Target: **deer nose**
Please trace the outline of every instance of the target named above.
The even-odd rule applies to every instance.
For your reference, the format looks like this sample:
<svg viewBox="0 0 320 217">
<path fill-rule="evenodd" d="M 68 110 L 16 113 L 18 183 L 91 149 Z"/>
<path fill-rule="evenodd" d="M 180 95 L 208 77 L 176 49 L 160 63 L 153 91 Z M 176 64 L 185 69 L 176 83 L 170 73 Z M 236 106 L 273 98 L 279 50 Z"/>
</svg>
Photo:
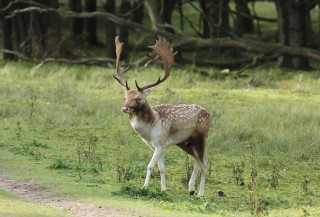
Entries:
<svg viewBox="0 0 320 217">
<path fill-rule="evenodd" d="M 129 111 L 129 108 L 127 107 L 122 107 L 121 111 L 122 109 L 122 113 L 123 111 L 125 113 Z"/>
</svg>

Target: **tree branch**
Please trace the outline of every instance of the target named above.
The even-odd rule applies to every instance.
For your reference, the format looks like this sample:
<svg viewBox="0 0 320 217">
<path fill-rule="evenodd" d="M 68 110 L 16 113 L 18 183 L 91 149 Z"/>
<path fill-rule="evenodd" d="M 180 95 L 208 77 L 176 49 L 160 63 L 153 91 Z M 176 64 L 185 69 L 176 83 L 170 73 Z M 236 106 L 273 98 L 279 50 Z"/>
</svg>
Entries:
<svg viewBox="0 0 320 217">
<path fill-rule="evenodd" d="M 97 65 L 104 66 L 109 64 L 111 65 L 115 65 L 115 60 L 111 58 L 84 58 L 69 60 L 71 59 L 57 58 L 49 58 L 45 59 L 35 67 L 38 68 L 39 68 L 45 64 L 51 62 L 59 63 L 72 64 L 70 65 L 74 64 L 93 65 Z"/>
<path fill-rule="evenodd" d="M 13 11 L 10 15 L 6 16 L 7 19 L 12 18 L 17 14 L 22 13 L 31 12 L 38 11 L 36 12 L 42 13 L 51 12 L 56 13 L 62 17 L 73 18 L 87 18 L 100 17 L 112 22 L 116 23 L 116 24 L 128 27 L 130 29 L 139 29 L 142 31 L 155 35 L 160 35 L 164 37 L 169 38 L 173 40 L 189 40 L 190 37 L 186 35 L 181 36 L 181 35 L 174 34 L 161 29 L 155 30 L 144 26 L 126 19 L 121 18 L 116 16 L 113 14 L 105 12 L 84 12 L 80 13 L 76 12 L 66 11 L 60 9 L 46 8 L 42 8 L 34 6 L 30 7 L 29 7 L 21 9 L 17 9 Z"/>
<path fill-rule="evenodd" d="M 242 39 L 238 39 L 224 38 L 222 39 L 212 39 L 196 40 L 194 39 L 187 42 L 183 42 L 175 45 L 177 46 L 175 47 L 184 50 L 196 49 L 219 48 L 223 48 L 234 47 L 241 48 L 248 51 L 253 52 L 269 54 L 274 54 L 285 55 L 305 57 L 309 59 L 320 61 L 320 52 L 317 50 L 304 47 L 295 47 L 277 44 L 275 43 L 262 43 L 249 41 Z"/>
<path fill-rule="evenodd" d="M 18 52 L 13 51 L 11 50 L 3 49 L 1 50 L 4 54 L 5 53 L 11 54 L 23 60 L 30 61 L 32 60 L 28 57 Z"/>
</svg>

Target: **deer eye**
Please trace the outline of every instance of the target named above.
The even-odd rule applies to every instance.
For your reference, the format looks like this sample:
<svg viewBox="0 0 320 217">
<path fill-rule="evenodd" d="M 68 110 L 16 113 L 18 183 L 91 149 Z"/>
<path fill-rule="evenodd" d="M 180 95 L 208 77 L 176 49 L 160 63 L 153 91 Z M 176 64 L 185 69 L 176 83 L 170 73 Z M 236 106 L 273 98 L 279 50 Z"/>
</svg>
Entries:
<svg viewBox="0 0 320 217">
<path fill-rule="evenodd" d="M 135 98 L 136 102 L 140 102 L 141 100 L 141 98 L 136 98 L 136 100 Z"/>
</svg>

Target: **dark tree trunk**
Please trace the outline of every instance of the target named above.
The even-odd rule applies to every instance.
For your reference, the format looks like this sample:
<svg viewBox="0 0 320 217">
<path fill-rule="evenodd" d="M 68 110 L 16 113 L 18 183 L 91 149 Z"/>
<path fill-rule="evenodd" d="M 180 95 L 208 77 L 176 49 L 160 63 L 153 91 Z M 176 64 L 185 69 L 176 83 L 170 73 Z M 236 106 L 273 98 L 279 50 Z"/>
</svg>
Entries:
<svg viewBox="0 0 320 217">
<path fill-rule="evenodd" d="M 275 3 L 277 9 L 278 17 L 279 38 L 279 42 L 284 45 L 287 45 L 295 47 L 307 47 L 311 45 L 312 41 L 312 31 L 310 17 L 310 11 L 305 10 L 304 3 L 302 0 L 291 1 L 283 0 L 276 0 Z M 279 66 L 284 67 L 304 70 L 309 69 L 309 59 L 302 57 L 283 56 L 278 59 Z"/>
<path fill-rule="evenodd" d="M 28 34 L 29 16 L 29 14 L 25 13 L 23 14 L 18 14 L 14 17 L 12 19 L 11 23 L 13 28 L 12 29 L 14 33 L 14 41 L 16 45 L 15 48 L 18 52 L 28 57 L 31 56 L 31 47 L 30 38 Z M 29 5 L 22 3 L 18 3 L 14 5 L 16 6 L 12 9 L 19 9 L 27 7 Z"/>
<path fill-rule="evenodd" d="M 201 7 L 203 12 L 201 16 L 202 20 L 202 29 L 203 27 L 202 36 L 205 38 L 211 38 L 211 31 L 210 24 L 210 20 L 208 15 L 212 13 L 210 11 L 214 10 L 213 9 L 213 7 L 211 3 L 210 5 L 210 1 L 204 0 L 200 0 L 200 7 Z"/>
<path fill-rule="evenodd" d="M 51 12 L 50 14 L 49 12 L 50 19 L 49 30 L 54 36 L 60 40 L 61 36 L 61 24 L 59 15 L 53 12 Z M 57 0 L 50 0 L 49 3 L 49 7 L 56 9 L 58 9 L 60 8 L 59 1 Z"/>
<path fill-rule="evenodd" d="M 183 32 L 184 30 L 184 17 L 183 8 L 183 4 L 182 0 L 178 0 L 177 3 L 178 10 L 180 15 L 180 28 Z"/>
<path fill-rule="evenodd" d="M 134 1 L 132 8 L 134 9 L 132 16 L 132 21 L 140 24 L 143 24 L 144 10 L 144 0 L 138 0 Z"/>
<path fill-rule="evenodd" d="M 30 16 L 31 16 L 31 21 L 29 27 L 29 39 L 31 39 L 32 49 L 32 55 L 34 58 L 38 58 L 42 59 L 48 57 L 55 57 L 60 56 L 60 49 L 59 44 L 61 40 L 61 26 L 60 19 L 59 15 L 53 12 L 44 13 L 32 12 Z M 58 0 L 38 0 L 39 3 L 47 7 L 57 9 L 59 8 L 59 4 Z"/>
<path fill-rule="evenodd" d="M 302 46 L 307 47 L 307 32 L 306 23 L 307 25 L 306 19 L 306 15 L 310 13 L 308 12 L 305 13 L 303 5 L 302 0 L 296 6 L 293 2 L 290 7 L 289 26 L 290 32 L 289 43 L 291 46 L 295 46 L 299 47 Z M 292 60 L 293 68 L 298 69 L 309 69 L 309 63 L 308 59 L 300 57 L 293 57 Z"/>
<path fill-rule="evenodd" d="M 289 4 L 287 0 L 276 0 L 275 3 L 277 11 L 278 16 L 277 20 L 278 26 L 278 39 L 280 44 L 285 45 L 289 45 L 289 15 L 288 4 Z M 289 56 L 283 55 L 278 58 L 278 66 L 283 67 L 287 68 L 291 66 L 291 57 Z"/>
<path fill-rule="evenodd" d="M 145 0 L 145 4 L 147 9 L 148 9 L 148 12 L 151 23 L 152 29 L 157 30 L 161 30 L 164 29 L 160 26 L 158 25 L 162 24 L 162 19 L 161 17 L 157 5 L 158 7 L 158 1 L 156 0 Z"/>
<path fill-rule="evenodd" d="M 161 15 L 162 20 L 164 24 L 167 24 L 172 25 L 172 20 L 171 22 L 172 16 L 172 14 L 175 8 L 175 6 L 177 2 L 177 0 L 164 0 L 163 3 L 164 3 L 163 8 L 163 12 Z M 178 52 L 175 58 L 176 63 L 177 62 L 181 62 L 183 58 L 182 56 L 182 52 Z M 173 29 L 169 27 L 165 27 L 165 30 L 168 32 L 174 33 L 174 29 Z"/>
<path fill-rule="evenodd" d="M 43 56 L 45 52 L 45 39 L 44 41 L 45 32 L 46 28 L 44 26 L 45 24 L 43 23 L 45 19 L 43 14 L 41 15 L 40 13 L 36 12 L 32 12 L 30 13 L 30 17 L 31 23 L 30 21 L 29 31 L 31 47 L 33 48 L 32 52 L 32 56 L 35 57 L 39 58 Z"/>
<path fill-rule="evenodd" d="M 106 24 L 106 53 L 107 57 L 111 58 L 115 58 L 116 57 L 115 52 L 115 44 L 114 40 L 116 35 L 116 26 L 113 22 L 107 21 Z M 105 11 L 112 14 L 115 14 L 115 0 L 106 0 L 105 5 Z"/>
<path fill-rule="evenodd" d="M 81 35 L 83 31 L 83 19 L 81 18 L 73 18 L 72 21 L 72 36 L 76 38 L 81 38 Z M 78 12 L 82 12 L 82 4 L 81 0 L 69 0 L 69 10 L 71 11 Z"/>
<path fill-rule="evenodd" d="M 309 10 L 305 16 L 305 22 L 306 34 L 307 32 L 306 37 L 306 42 L 308 47 L 311 47 L 314 43 L 313 32 L 314 34 L 312 27 L 312 25 L 311 14 Z"/>
<path fill-rule="evenodd" d="M 171 19 L 172 15 L 176 2 L 176 0 L 164 0 L 163 3 L 163 7 L 161 16 L 163 24 L 167 24 L 171 25 L 172 24 Z M 174 33 L 174 31 L 173 29 L 169 27 L 165 27 L 165 30 L 169 32 Z"/>
<path fill-rule="evenodd" d="M 121 0 L 120 11 L 121 17 L 125 19 L 129 19 L 129 14 L 131 7 L 130 0 Z M 119 36 L 123 43 L 129 45 L 129 33 L 128 28 L 124 26 L 120 26 L 120 31 Z M 123 49 L 121 56 L 121 58 L 127 60 L 129 56 L 129 46 L 124 46 Z"/>
<path fill-rule="evenodd" d="M 86 18 L 84 22 L 84 30 L 83 35 L 84 33 L 84 38 L 85 42 L 91 45 L 97 45 L 97 36 L 96 32 L 97 18 L 93 17 L 95 18 Z M 96 1 L 97 0 L 85 0 L 85 11 L 88 12 L 95 12 L 97 8 Z"/>
<path fill-rule="evenodd" d="M 163 0 L 163 4 L 162 15 L 161 13 L 162 20 L 164 24 L 170 24 L 171 26 L 171 21 L 172 13 L 174 9 L 176 2 L 176 0 Z"/>
<path fill-rule="evenodd" d="M 214 28 L 214 37 L 220 38 L 221 37 L 225 37 L 229 35 L 226 33 L 230 31 L 229 16 L 229 4 L 230 0 L 219 0 L 215 2 L 219 3 L 215 5 L 215 9 L 214 14 L 218 13 L 218 18 L 215 14 L 214 17 L 213 21 L 217 26 L 218 24 L 219 28 Z"/>
<path fill-rule="evenodd" d="M 236 8 L 237 15 L 236 16 L 234 31 L 236 35 L 241 36 L 246 33 L 251 33 L 255 30 L 254 29 L 253 19 L 249 18 L 251 15 L 250 11 L 248 7 L 248 1 L 246 0 L 235 0 Z"/>
<path fill-rule="evenodd" d="M 2 19 L 2 23 L 3 37 L 3 49 L 8 50 L 13 50 L 13 46 L 11 38 L 12 29 L 11 26 L 11 20 L 9 19 Z M 13 54 L 7 53 L 3 53 L 3 59 L 6 60 L 15 60 L 16 58 Z"/>
<path fill-rule="evenodd" d="M 203 11 L 203 34 L 204 38 L 217 38 L 224 37 L 228 35 L 227 33 L 230 31 L 229 18 L 229 1 L 231 0 L 200 0 L 200 5 Z"/>
<path fill-rule="evenodd" d="M 12 35 L 12 28 L 11 19 L 5 19 L 4 17 L 9 14 L 4 12 L 3 17 L 0 17 L 1 21 L 2 31 L 2 43 L 1 47 L 6 50 L 13 50 Z M 2 55 L 3 59 L 6 60 L 15 60 L 16 58 L 17 57 L 12 54 L 4 52 Z M 9 2 L 8 0 L 0 0 L 0 8 L 4 8 Z"/>
<path fill-rule="evenodd" d="M 320 33 L 320 4 L 319 2 L 318 9 L 318 23 L 317 28 L 318 26 L 317 32 L 318 30 L 317 34 L 319 37 Z"/>
<path fill-rule="evenodd" d="M 61 24 L 59 15 L 53 12 L 49 12 L 47 15 L 49 21 L 48 26 L 45 30 L 45 44 L 46 48 L 44 57 L 59 57 L 62 55 L 64 55 L 62 50 L 64 49 L 60 46 L 61 38 Z M 48 0 L 48 5 L 50 8 L 59 9 L 60 6 L 58 0 Z"/>
</svg>

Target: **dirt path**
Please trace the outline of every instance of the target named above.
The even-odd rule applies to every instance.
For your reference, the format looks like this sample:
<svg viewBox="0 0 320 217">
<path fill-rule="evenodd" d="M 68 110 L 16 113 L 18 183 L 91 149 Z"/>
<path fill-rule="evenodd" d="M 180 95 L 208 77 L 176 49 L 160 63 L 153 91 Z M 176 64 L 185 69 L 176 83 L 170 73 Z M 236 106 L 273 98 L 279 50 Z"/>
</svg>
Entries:
<svg viewBox="0 0 320 217">
<path fill-rule="evenodd" d="M 79 217 L 123 217 L 121 216 L 130 217 L 136 217 L 141 216 L 131 212 L 128 210 L 122 210 L 111 207 L 101 206 L 90 203 L 69 198 L 61 196 L 55 193 L 50 191 L 44 187 L 36 183 L 32 182 L 28 182 L 18 181 L 11 178 L 2 172 L 0 170 L 0 188 L 13 194 L 20 198 L 34 203 L 43 205 L 60 210 L 67 212 Z"/>
</svg>

